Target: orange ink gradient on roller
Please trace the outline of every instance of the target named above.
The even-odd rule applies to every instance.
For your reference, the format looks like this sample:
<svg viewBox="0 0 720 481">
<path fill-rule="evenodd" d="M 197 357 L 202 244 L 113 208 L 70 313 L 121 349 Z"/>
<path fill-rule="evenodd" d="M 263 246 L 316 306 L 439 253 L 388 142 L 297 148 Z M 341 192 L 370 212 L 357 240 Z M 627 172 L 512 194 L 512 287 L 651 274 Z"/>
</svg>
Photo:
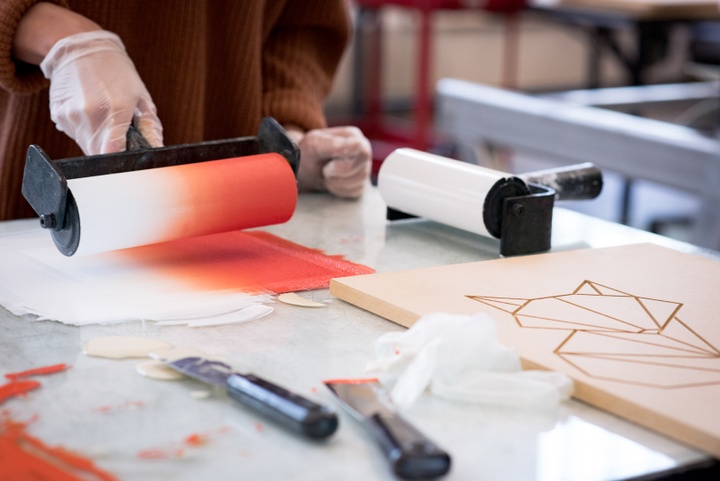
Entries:
<svg viewBox="0 0 720 481">
<path fill-rule="evenodd" d="M 178 203 L 186 210 L 176 217 L 174 225 L 167 226 L 170 232 L 167 238 L 181 238 L 199 233 L 206 234 L 284 223 L 291 218 L 297 204 L 297 190 L 295 177 L 287 160 L 279 154 L 271 153 L 190 164 L 169 168 L 165 171 L 182 190 L 176 194 L 182 199 Z"/>
</svg>

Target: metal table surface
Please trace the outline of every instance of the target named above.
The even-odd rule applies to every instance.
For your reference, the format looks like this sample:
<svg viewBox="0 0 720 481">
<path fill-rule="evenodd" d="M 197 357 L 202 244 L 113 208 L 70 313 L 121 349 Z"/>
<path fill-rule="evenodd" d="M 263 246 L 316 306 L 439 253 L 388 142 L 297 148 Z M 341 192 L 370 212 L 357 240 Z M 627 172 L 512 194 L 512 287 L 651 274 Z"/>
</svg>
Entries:
<svg viewBox="0 0 720 481">
<path fill-rule="evenodd" d="M 338 407 L 341 428 L 330 439 L 317 443 L 295 436 L 232 402 L 224 393 L 215 393 L 203 400 L 190 395 L 202 387 L 192 380 L 171 382 L 148 379 L 134 372 L 138 360 L 114 360 L 86 357 L 81 352 L 83 342 L 100 336 L 129 335 L 161 339 L 177 346 L 190 346 L 226 360 L 241 371 L 258 374 L 322 402 L 338 406 L 321 380 L 363 376 L 365 364 L 372 359 L 375 340 L 382 334 L 403 328 L 330 296 L 327 289 L 304 292 L 306 297 L 329 302 L 326 308 L 309 309 L 278 303 L 270 316 L 245 324 L 196 329 L 181 326 L 163 327 L 141 322 L 78 327 L 17 317 L 0 307 L 0 374 L 63 362 L 72 365 L 72 369 L 40 379 L 43 386 L 24 397 L 9 399 L 1 409 L 22 420 L 37 416 L 27 430 L 50 445 L 61 445 L 93 459 L 101 467 L 122 480 L 272 479 L 317 480 L 394 480 L 381 454 L 362 427 Z M 713 461 L 707 455 L 572 399 L 553 412 L 454 403 L 425 395 L 403 415 L 452 454 L 453 464 L 447 480 L 613 480 L 665 473 Z M 388 225 L 384 218 L 385 204 L 373 188 L 359 202 L 341 201 L 322 194 L 301 196 L 296 214 L 287 224 L 263 228 L 287 239 L 387 271 L 498 258 L 498 242 L 425 220 L 407 220 Z M 652 242 L 688 252 L 715 255 L 686 244 L 556 207 L 553 236 L 553 251 Z M 172 450 L 193 433 L 209 434 L 208 442 L 184 448 L 181 456 L 146 460 L 138 454 L 147 449 Z M 0 233 L 39 227 L 33 220 L 0 223 Z"/>
</svg>

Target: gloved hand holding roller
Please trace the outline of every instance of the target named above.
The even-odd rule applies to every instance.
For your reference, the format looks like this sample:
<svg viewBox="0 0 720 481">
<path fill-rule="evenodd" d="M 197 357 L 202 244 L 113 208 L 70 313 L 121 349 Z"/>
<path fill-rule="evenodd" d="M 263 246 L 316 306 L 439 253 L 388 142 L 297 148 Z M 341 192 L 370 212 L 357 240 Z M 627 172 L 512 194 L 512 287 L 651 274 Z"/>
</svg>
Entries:
<svg viewBox="0 0 720 481">
<path fill-rule="evenodd" d="M 320 191 L 326 190 L 339 197 L 348 198 L 356 198 L 361 196 L 369 177 L 371 166 L 371 144 L 357 127 L 340 127 L 312 130 L 305 133 L 294 127 L 287 127 L 288 135 L 299 145 L 301 152 L 301 159 L 298 175 L 298 179 L 301 190 Z"/>
<path fill-rule="evenodd" d="M 132 121 L 151 147 L 163 146 L 162 127 L 151 97 L 127 53 L 121 40 L 116 34 L 102 30 L 74 34 L 55 43 L 40 65 L 45 77 L 50 80 L 49 96 L 51 117 L 58 129 L 74 139 L 86 155 L 92 155 L 122 151 L 126 146 L 126 134 Z"/>
<path fill-rule="evenodd" d="M 163 146 L 162 128 L 154 103 L 126 50 L 120 37 L 79 14 L 51 4 L 40 3 L 29 9 L 20 21 L 14 40 L 14 53 L 19 59 L 29 63 L 38 63 L 43 75 L 50 81 L 49 96 L 50 116 L 57 128 L 74 140 L 86 155 L 92 155 L 123 151 L 126 145 L 126 134 L 134 116 L 136 126 L 152 147 Z"/>
<path fill-rule="evenodd" d="M 77 0 L 68 9 L 65 1 L 6 0 L 0 12 L 0 26 L 15 32 L 6 57 L 11 60 L 0 66 L 0 118 L 6 135 L 0 139 L 0 220 L 32 215 L 20 197 L 21 170 L 10 164 L 22 161 L 27 145 L 38 144 L 53 158 L 73 158 L 83 154 L 87 156 L 125 151 L 127 131 L 132 122 L 153 148 L 254 135 L 261 119 L 270 115 L 286 128 L 301 149 L 299 180 L 300 191 L 327 191 L 340 198 L 359 198 L 369 178 L 371 162 L 370 143 L 356 127 L 327 127 L 322 111 L 323 96 L 327 94 L 336 68 L 349 37 L 349 16 L 344 2 L 314 2 L 310 5 L 256 0 L 220 7 L 197 1 L 172 9 L 133 0 L 101 2 Z M 77 146 L 57 135 L 57 130 L 67 135 Z M 145 12 L 141 19 L 133 13 L 141 8 Z M 51 120 L 55 129 L 45 127 Z"/>
<path fill-rule="evenodd" d="M 62 39 L 55 44 L 39 66 L 50 81 L 50 101 L 51 117 L 59 129 L 76 141 L 86 155 L 117 152 L 125 149 L 127 129 L 132 121 L 152 147 L 162 147 L 162 126 L 151 97 L 127 54 L 120 38 L 111 32 L 101 30 L 76 34 Z M 368 140 L 357 127 L 340 127 L 317 129 L 306 132 L 295 126 L 287 126 L 288 132 L 301 149 L 301 160 L 298 178 L 300 189 L 306 191 L 327 191 L 341 198 L 357 198 L 361 196 L 370 173 L 371 148 Z"/>
</svg>

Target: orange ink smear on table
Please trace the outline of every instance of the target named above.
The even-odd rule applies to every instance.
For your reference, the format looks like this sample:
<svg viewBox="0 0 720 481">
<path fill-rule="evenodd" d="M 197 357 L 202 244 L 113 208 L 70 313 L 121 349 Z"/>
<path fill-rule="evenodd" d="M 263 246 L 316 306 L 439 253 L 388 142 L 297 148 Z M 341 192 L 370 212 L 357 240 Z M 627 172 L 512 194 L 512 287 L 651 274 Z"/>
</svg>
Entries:
<svg viewBox="0 0 720 481">
<path fill-rule="evenodd" d="M 25 370 L 20 372 L 4 374 L 6 378 L 14 381 L 23 378 L 30 377 L 38 375 L 46 375 L 55 373 L 63 371 L 70 367 L 64 363 L 58 364 Z"/>
<path fill-rule="evenodd" d="M 23 380 L 21 381 L 11 381 L 3 385 L 0 385 L 0 404 L 13 397 L 24 395 L 28 392 L 41 386 L 40 382 L 29 380 Z"/>
<path fill-rule="evenodd" d="M 197 447 L 205 445 L 212 438 L 220 434 L 230 431 L 230 427 L 223 427 L 216 430 L 204 433 L 193 433 L 185 437 L 180 444 L 175 444 L 165 448 L 151 448 L 142 450 L 137 453 L 137 457 L 143 459 L 157 459 L 180 458 L 185 457 L 186 447 Z"/>
<path fill-rule="evenodd" d="M 138 451 L 137 457 L 141 459 L 160 459 L 177 458 L 181 458 L 185 456 L 185 452 L 183 449 L 177 448 L 170 450 L 166 449 L 154 448 Z"/>
<path fill-rule="evenodd" d="M 101 413 L 105 413 L 118 410 L 125 409 L 131 409 L 138 408 L 146 406 L 145 405 L 144 401 L 137 400 L 139 401 L 127 401 L 123 403 L 114 405 L 104 405 L 92 408 L 92 412 Z"/>
<path fill-rule="evenodd" d="M 208 438 L 207 437 L 197 433 L 195 433 L 186 437 L 184 441 L 186 444 L 193 445 L 200 445 L 205 444 Z"/>
<path fill-rule="evenodd" d="M 119 481 L 116 477 L 96 466 L 93 461 L 74 453 L 62 447 L 55 447 L 49 446 L 39 439 L 32 436 L 26 432 L 27 424 L 11 420 L 7 412 L 3 412 L 0 421 L 0 479 L 11 481 Z"/>
<path fill-rule="evenodd" d="M 127 249 L 118 252 L 129 260 L 176 279 L 181 279 L 198 289 L 237 290 L 248 292 L 268 292 L 280 293 L 314 289 L 327 288 L 332 278 L 374 273 L 372 268 L 345 260 L 340 256 L 330 256 L 319 250 L 305 247 L 263 231 L 235 231 L 226 233 L 183 239 L 175 241 Z"/>
<path fill-rule="evenodd" d="M 328 384 L 356 384 L 377 383 L 379 378 L 365 378 L 349 379 L 343 378 L 341 379 L 336 379 L 324 380 L 323 383 L 327 385 Z"/>
</svg>

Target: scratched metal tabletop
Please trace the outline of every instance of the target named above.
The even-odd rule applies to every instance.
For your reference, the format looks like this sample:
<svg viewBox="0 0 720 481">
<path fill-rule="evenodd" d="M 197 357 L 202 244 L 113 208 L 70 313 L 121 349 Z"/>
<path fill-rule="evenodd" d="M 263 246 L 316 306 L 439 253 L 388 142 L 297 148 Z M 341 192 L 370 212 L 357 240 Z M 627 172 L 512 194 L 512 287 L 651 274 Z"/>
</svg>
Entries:
<svg viewBox="0 0 720 481">
<path fill-rule="evenodd" d="M 28 432 L 51 446 L 60 446 L 78 452 L 121 480 L 273 479 L 314 480 L 394 480 L 382 455 L 362 426 L 339 408 L 340 429 L 326 441 L 310 441 L 290 433 L 231 401 L 223 392 L 215 392 L 206 400 L 191 395 L 203 386 L 192 380 L 158 382 L 135 373 L 138 360 L 112 360 L 83 356 L 83 341 L 109 335 L 141 336 L 164 340 L 175 346 L 190 346 L 231 363 L 238 371 L 258 374 L 318 401 L 338 406 L 321 381 L 333 378 L 363 377 L 365 364 L 373 358 L 374 342 L 380 335 L 403 328 L 330 296 L 327 289 L 304 292 L 305 297 L 329 303 L 326 308 L 309 309 L 275 302 L 271 315 L 245 324 L 193 329 L 184 326 L 160 327 L 141 322 L 78 327 L 17 317 L 0 307 L 0 374 L 59 363 L 73 366 L 66 371 L 41 378 L 42 388 L 4 402 L 0 408 L 17 419 L 30 420 Z M 667 472 L 709 462 L 707 455 L 572 399 L 551 412 L 464 404 L 425 396 L 402 414 L 451 454 L 453 465 L 447 480 L 616 480 Z M 498 258 L 498 242 L 420 219 L 386 223 L 384 202 L 373 189 L 360 202 L 341 201 L 322 194 L 301 196 L 295 216 L 287 224 L 262 228 L 289 240 L 364 264 L 381 272 Z M 553 223 L 553 251 L 652 242 L 685 251 L 713 255 L 685 244 L 559 208 Z M 35 221 L 0 222 L 0 232 L 39 228 Z M 202 443 L 183 442 L 197 433 L 205 439 Z M 149 450 L 166 454 L 149 458 L 141 455 Z M 13 282 L 0 271 L 0 283 Z"/>
</svg>

